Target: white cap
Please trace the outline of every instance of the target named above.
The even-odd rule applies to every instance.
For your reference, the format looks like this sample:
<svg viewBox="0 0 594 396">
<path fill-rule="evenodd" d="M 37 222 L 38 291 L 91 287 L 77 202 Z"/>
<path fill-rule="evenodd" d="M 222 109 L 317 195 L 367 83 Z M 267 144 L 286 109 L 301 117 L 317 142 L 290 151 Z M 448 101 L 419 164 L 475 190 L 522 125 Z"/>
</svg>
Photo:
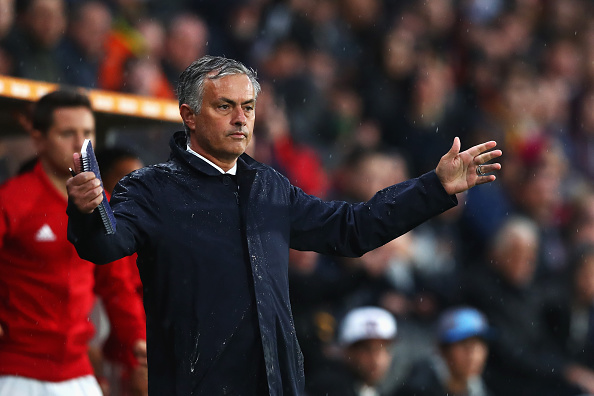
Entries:
<svg viewBox="0 0 594 396">
<path fill-rule="evenodd" d="M 390 340 L 396 337 L 397 330 L 396 321 L 391 313 L 384 309 L 377 307 L 361 307 L 352 310 L 346 315 L 341 324 L 338 340 L 340 344 L 349 345 L 362 340 L 375 339 L 381 339 Z"/>
</svg>

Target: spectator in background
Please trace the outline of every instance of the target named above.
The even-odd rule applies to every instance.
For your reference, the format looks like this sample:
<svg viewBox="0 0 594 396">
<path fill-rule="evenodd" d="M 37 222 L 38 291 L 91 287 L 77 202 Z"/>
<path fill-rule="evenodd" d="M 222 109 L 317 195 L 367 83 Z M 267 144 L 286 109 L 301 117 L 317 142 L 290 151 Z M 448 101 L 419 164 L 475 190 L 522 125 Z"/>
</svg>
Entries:
<svg viewBox="0 0 594 396">
<path fill-rule="evenodd" d="M 278 97 L 272 84 L 263 82 L 262 87 L 264 88 L 258 98 L 260 104 L 255 129 L 256 136 L 255 143 L 252 147 L 254 157 L 258 160 L 275 167 L 293 183 L 309 194 L 324 198 L 328 195 L 330 187 L 330 178 L 323 166 L 320 156 L 316 150 L 309 146 L 295 142 L 291 132 L 286 110 L 282 101 Z"/>
<path fill-rule="evenodd" d="M 573 128 L 571 132 L 571 141 L 573 144 L 573 151 L 574 155 L 570 157 L 572 161 L 573 168 L 583 176 L 589 184 L 594 182 L 594 112 L 591 111 L 594 106 L 594 85 L 590 84 L 580 95 L 575 102 L 575 109 L 573 117 Z"/>
<path fill-rule="evenodd" d="M 83 1 L 75 4 L 69 15 L 68 33 L 58 52 L 64 75 L 64 83 L 76 86 L 91 88 L 97 88 L 98 82 L 99 68 L 105 53 L 105 46 L 112 24 L 112 18 L 109 8 L 102 1 Z"/>
<path fill-rule="evenodd" d="M 379 395 L 379 385 L 385 377 L 391 364 L 392 357 L 390 349 L 396 338 L 397 330 L 396 322 L 393 316 L 387 311 L 377 307 L 367 306 L 353 309 L 346 314 L 341 323 L 338 336 L 338 340 L 341 350 L 341 358 L 337 363 L 334 372 L 326 372 L 309 380 L 306 391 L 307 396 L 371 396 Z"/>
<path fill-rule="evenodd" d="M 377 60 L 373 62 L 364 62 L 361 66 L 360 80 L 358 83 L 364 104 L 365 114 L 378 122 L 383 134 L 393 130 L 392 126 L 395 122 L 399 123 L 407 105 L 409 92 L 411 91 L 414 72 L 417 66 L 417 48 L 420 40 L 415 30 L 410 28 L 410 20 L 415 24 L 416 15 L 409 12 L 404 12 L 401 20 L 397 21 L 386 32 L 380 41 L 381 45 L 378 50 Z M 397 135 L 388 140 L 383 136 L 381 141 L 393 144 L 397 141 Z M 393 120 L 396 115 L 397 120 Z"/>
<path fill-rule="evenodd" d="M 569 211 L 569 218 L 564 227 L 564 236 L 565 244 L 570 252 L 583 246 L 594 244 L 594 191 L 589 184 L 585 184 L 581 190 L 577 192 L 570 202 Z"/>
<path fill-rule="evenodd" d="M 137 22 L 143 20 L 148 17 L 148 12 L 146 8 L 146 2 L 143 0 L 115 0 L 116 5 L 112 27 L 105 43 L 105 55 L 99 69 L 99 88 L 117 91 L 124 90 L 125 72 L 125 67 L 127 62 L 131 59 L 139 57 L 144 53 L 146 44 L 142 35 L 137 28 Z"/>
<path fill-rule="evenodd" d="M 14 63 L 14 75 L 19 77 L 57 83 L 64 82 L 64 74 L 58 59 L 57 49 L 64 35 L 67 24 L 66 3 L 62 0 L 26 0 L 17 2 L 18 18 L 17 30 L 6 44 L 6 48 Z"/>
<path fill-rule="evenodd" d="M 12 31 L 15 17 L 15 0 L 0 0 L 0 75 L 8 75 L 13 73 L 13 67 L 14 61 L 6 49 L 6 39 Z"/>
<path fill-rule="evenodd" d="M 0 41 L 10 32 L 13 26 L 15 13 L 15 0 L 0 0 Z"/>
<path fill-rule="evenodd" d="M 383 142 L 397 147 L 407 154 L 407 159 L 410 165 L 412 174 L 424 173 L 432 169 L 430 159 L 449 146 L 449 142 L 457 135 L 466 142 L 471 123 L 472 112 L 468 112 L 461 99 L 454 81 L 454 72 L 453 67 L 446 53 L 430 49 L 425 49 L 416 55 L 417 62 L 411 85 L 412 89 L 402 114 L 395 114 L 391 111 L 382 126 Z M 421 150 L 421 147 L 430 147 L 430 150 Z M 397 128 L 392 126 L 396 122 Z"/>
<path fill-rule="evenodd" d="M 163 67 L 162 63 L 165 47 L 165 31 L 162 23 L 155 19 L 144 19 L 137 22 L 137 28 L 143 39 L 143 52 L 133 57 L 129 58 L 126 62 L 124 72 L 123 91 L 135 94 L 160 98 L 171 99 L 175 98 L 174 88 L 168 80 Z"/>
<path fill-rule="evenodd" d="M 167 25 L 164 53 L 162 63 L 162 67 L 167 78 L 172 87 L 176 87 L 181 73 L 194 61 L 207 54 L 207 48 L 209 41 L 209 32 L 208 27 L 203 19 L 198 15 L 186 12 L 175 15 Z"/>
<path fill-rule="evenodd" d="M 374 193 L 392 184 L 406 180 L 409 175 L 408 164 L 402 155 L 396 151 L 384 150 L 373 148 L 363 148 L 355 147 L 353 150 L 342 158 L 341 166 L 335 170 L 334 181 L 335 179 L 335 189 L 334 194 L 337 198 L 351 202 L 367 201 L 372 197 Z"/>
<path fill-rule="evenodd" d="M 428 244 L 428 224 L 424 224 L 404 235 L 358 258 L 336 258 L 335 260 L 351 271 L 351 275 L 360 275 L 359 282 L 353 285 L 351 290 L 345 292 L 341 302 L 343 310 L 362 305 L 374 305 L 382 307 L 395 315 L 399 322 L 400 341 L 396 347 L 397 358 L 391 368 L 389 382 L 395 385 L 414 361 L 427 355 L 431 351 L 425 339 L 431 336 L 431 330 L 429 325 L 441 308 L 441 304 L 447 301 L 445 297 L 435 285 L 447 284 L 452 287 L 450 271 L 455 270 L 441 265 L 436 253 L 437 247 L 432 251 L 435 255 L 428 259 L 426 255 L 431 248 Z M 364 202 L 371 198 L 373 191 L 380 190 L 393 183 L 406 180 L 409 176 L 407 163 L 398 152 L 373 149 L 355 149 L 351 154 L 344 157 L 343 167 L 336 172 L 336 197 L 351 202 Z M 429 221 L 434 222 L 447 215 L 449 211 Z"/>
<path fill-rule="evenodd" d="M 141 361 L 146 359 L 145 324 L 141 302 L 131 285 L 126 257 L 117 265 L 96 266 L 79 258 L 67 240 L 65 214 L 67 203 L 65 184 L 70 175 L 68 169 L 71 164 L 72 154 L 80 150 L 84 139 L 95 139 L 95 122 L 88 97 L 73 91 L 55 91 L 44 96 L 36 103 L 32 118 L 32 137 L 39 159 L 31 170 L 9 180 L 0 189 L 0 302 L 0 395 L 4 396 L 41 394 L 64 395 L 80 394 L 98 396 L 101 392 L 94 378 L 87 352 L 93 329 L 89 316 L 96 294 L 102 298 L 127 365 L 138 366 L 137 353 Z"/>
<path fill-rule="evenodd" d="M 396 392 L 396 396 L 487 396 L 491 394 L 487 390 L 482 377 L 483 370 L 488 356 L 488 346 L 487 342 L 493 335 L 483 314 L 472 307 L 456 307 L 448 310 L 440 316 L 437 327 L 437 340 L 438 351 L 428 359 L 420 361 L 415 365 L 406 379 L 403 386 Z"/>
<path fill-rule="evenodd" d="M 574 249 L 567 276 L 563 278 L 564 282 L 549 282 L 549 308 L 546 313 L 548 329 L 552 332 L 553 338 L 568 358 L 576 362 L 572 375 L 580 376 L 594 380 L 592 375 L 594 368 L 594 244 L 591 242 Z"/>
<path fill-rule="evenodd" d="M 594 392 L 593 384 L 594 372 L 583 369 L 572 360 L 568 359 L 553 340 L 546 326 L 545 313 L 547 297 L 534 281 L 540 240 L 538 228 L 534 222 L 526 218 L 514 217 L 507 219 L 502 227 L 497 231 L 488 256 L 486 265 L 475 266 L 475 270 L 466 272 L 461 289 L 464 303 L 472 305 L 484 312 L 492 326 L 497 329 L 497 336 L 493 341 L 485 375 L 485 380 L 489 388 L 496 394 L 511 396 L 549 396 L 577 395 Z"/>
<path fill-rule="evenodd" d="M 97 333 L 109 333 L 101 338 L 95 337 L 90 348 L 90 356 L 96 371 L 105 374 L 99 378 L 102 386 L 106 383 L 114 394 L 126 396 L 141 396 L 147 394 L 147 368 L 143 366 L 131 367 L 122 363 L 124 356 L 121 345 L 116 336 L 116 332 L 110 332 L 110 324 L 103 304 L 99 299 L 94 306 L 91 318 L 97 328 Z M 102 178 L 103 185 L 109 197 L 120 179 L 131 172 L 145 166 L 136 153 L 126 148 L 113 147 L 96 150 L 96 155 Z M 132 255 L 130 260 L 126 260 L 122 265 L 126 264 L 129 268 L 122 271 L 129 274 L 129 280 L 139 298 L 142 299 L 143 293 L 143 288 L 136 264 L 136 255 Z"/>
<path fill-rule="evenodd" d="M 296 143 L 317 147 L 322 146 L 325 140 L 324 135 L 328 129 L 328 118 L 327 103 L 321 90 L 315 83 L 312 75 L 308 72 L 306 59 L 306 50 L 300 46 L 297 41 L 287 39 L 276 43 L 272 49 L 260 61 L 259 69 L 266 80 L 273 81 L 278 99 L 286 108 L 292 110 L 287 113 L 291 134 Z"/>
<path fill-rule="evenodd" d="M 96 155 L 99 167 L 101 171 L 102 180 L 104 189 L 111 195 L 114 188 L 121 178 L 135 170 L 145 166 L 138 155 L 129 149 L 118 147 L 111 147 L 97 150 Z"/>
<path fill-rule="evenodd" d="M 538 266 L 536 274 L 538 279 L 560 276 L 565 270 L 568 253 L 561 234 L 561 230 L 566 220 L 566 198 L 567 192 L 563 183 L 571 177 L 567 172 L 567 162 L 565 154 L 559 144 L 553 140 L 547 140 L 533 149 L 521 159 L 517 183 L 512 192 L 516 212 L 528 217 L 537 223 L 541 243 L 539 249 Z"/>
</svg>

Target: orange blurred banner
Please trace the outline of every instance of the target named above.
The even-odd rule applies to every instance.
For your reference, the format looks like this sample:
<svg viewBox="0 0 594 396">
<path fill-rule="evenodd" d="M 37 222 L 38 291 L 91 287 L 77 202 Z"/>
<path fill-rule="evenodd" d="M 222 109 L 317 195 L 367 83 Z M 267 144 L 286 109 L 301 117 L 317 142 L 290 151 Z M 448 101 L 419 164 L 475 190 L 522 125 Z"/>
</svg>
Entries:
<svg viewBox="0 0 594 396">
<path fill-rule="evenodd" d="M 178 104 L 175 100 L 161 99 L 94 89 L 82 89 L 89 97 L 95 111 L 114 114 L 146 118 L 172 122 L 181 122 L 181 118 L 179 113 Z M 35 101 L 45 94 L 60 87 L 60 84 L 55 84 L 0 75 L 0 96 L 14 99 L 30 101 Z"/>
</svg>

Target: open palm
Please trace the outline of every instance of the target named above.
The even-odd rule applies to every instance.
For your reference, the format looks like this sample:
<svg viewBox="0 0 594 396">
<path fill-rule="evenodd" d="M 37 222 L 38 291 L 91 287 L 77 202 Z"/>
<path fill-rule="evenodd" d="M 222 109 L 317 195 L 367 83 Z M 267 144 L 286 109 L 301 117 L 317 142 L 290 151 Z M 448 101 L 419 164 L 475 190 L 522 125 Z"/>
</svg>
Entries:
<svg viewBox="0 0 594 396">
<path fill-rule="evenodd" d="M 460 153 L 460 138 L 456 137 L 450 150 L 441 159 L 436 169 L 436 173 L 446 191 L 451 195 L 465 191 L 474 186 L 480 184 L 488 183 L 495 180 L 496 176 L 488 173 L 501 169 L 500 163 L 485 164 L 489 161 L 502 155 L 502 150 L 492 150 L 496 145 L 496 141 L 489 141 L 472 147 Z M 482 171 L 486 174 L 481 176 L 477 172 L 477 167 L 482 164 Z"/>
</svg>

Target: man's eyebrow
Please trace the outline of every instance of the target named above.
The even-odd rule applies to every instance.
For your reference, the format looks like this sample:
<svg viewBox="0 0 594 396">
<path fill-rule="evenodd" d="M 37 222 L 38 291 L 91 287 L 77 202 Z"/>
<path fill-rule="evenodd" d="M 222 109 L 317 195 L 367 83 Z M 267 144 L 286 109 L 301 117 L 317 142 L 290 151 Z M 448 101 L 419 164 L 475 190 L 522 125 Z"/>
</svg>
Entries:
<svg viewBox="0 0 594 396">
<path fill-rule="evenodd" d="M 236 106 L 237 102 L 231 99 L 223 97 L 221 97 L 220 100 L 234 106 L 235 104 Z M 256 102 L 257 101 L 253 98 L 252 98 L 241 103 L 242 106 L 248 104 L 252 104 Z"/>
</svg>

